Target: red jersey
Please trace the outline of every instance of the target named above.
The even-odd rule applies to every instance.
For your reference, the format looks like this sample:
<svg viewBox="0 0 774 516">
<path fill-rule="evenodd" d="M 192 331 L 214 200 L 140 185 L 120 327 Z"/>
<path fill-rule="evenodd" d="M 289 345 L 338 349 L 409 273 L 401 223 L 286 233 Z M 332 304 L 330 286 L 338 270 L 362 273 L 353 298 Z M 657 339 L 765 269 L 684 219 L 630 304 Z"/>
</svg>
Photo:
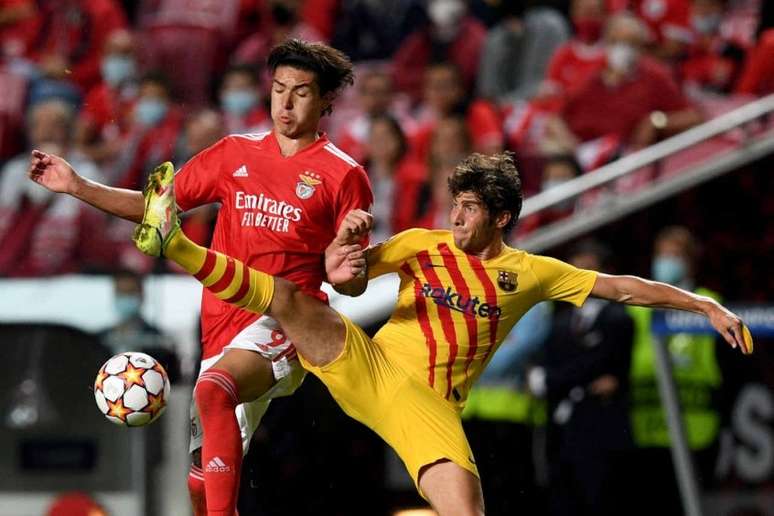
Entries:
<svg viewBox="0 0 774 516">
<path fill-rule="evenodd" d="M 253 268 L 293 281 L 309 294 L 327 301 L 320 288 L 324 275 L 323 253 L 346 214 L 353 209 L 369 209 L 374 199 L 367 176 L 360 165 L 336 147 L 322 134 L 317 141 L 290 157 L 283 157 L 273 132 L 252 135 L 229 135 L 192 158 L 177 174 L 175 187 L 178 206 L 184 211 L 216 201 L 221 205 L 211 244 L 212 249 L 234 256 Z M 246 326 L 256 320 L 258 316 L 222 302 L 205 289 L 202 301 L 202 358 L 215 356 Z"/>
</svg>

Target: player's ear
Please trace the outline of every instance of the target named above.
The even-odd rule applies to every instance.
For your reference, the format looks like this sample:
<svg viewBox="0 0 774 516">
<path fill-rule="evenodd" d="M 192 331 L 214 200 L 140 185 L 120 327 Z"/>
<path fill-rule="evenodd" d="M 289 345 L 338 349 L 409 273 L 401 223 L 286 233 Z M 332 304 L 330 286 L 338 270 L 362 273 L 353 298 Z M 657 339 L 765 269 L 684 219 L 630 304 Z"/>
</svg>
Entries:
<svg viewBox="0 0 774 516">
<path fill-rule="evenodd" d="M 501 211 L 497 216 L 495 220 L 495 224 L 498 229 L 502 229 L 507 226 L 511 219 L 512 215 L 510 211 Z"/>
</svg>

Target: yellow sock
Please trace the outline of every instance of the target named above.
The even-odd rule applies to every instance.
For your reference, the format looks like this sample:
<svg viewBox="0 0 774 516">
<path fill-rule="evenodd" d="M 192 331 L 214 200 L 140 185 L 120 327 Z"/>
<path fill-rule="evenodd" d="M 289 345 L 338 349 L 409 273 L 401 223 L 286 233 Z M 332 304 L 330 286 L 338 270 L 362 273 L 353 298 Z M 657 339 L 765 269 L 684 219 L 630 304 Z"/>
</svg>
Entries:
<svg viewBox="0 0 774 516">
<path fill-rule="evenodd" d="M 253 312 L 262 313 L 268 311 L 274 292 L 274 277 L 246 266 L 243 262 L 201 246 L 188 239 L 182 231 L 178 231 L 169 238 L 163 255 L 178 264 L 198 280 L 217 297 L 222 300 Z"/>
</svg>

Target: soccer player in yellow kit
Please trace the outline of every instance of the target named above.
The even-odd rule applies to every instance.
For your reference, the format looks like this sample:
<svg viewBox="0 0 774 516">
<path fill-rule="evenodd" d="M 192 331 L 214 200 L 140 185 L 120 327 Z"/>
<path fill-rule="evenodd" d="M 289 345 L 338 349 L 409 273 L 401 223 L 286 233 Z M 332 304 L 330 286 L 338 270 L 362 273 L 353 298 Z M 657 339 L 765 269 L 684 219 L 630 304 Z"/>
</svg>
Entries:
<svg viewBox="0 0 774 516">
<path fill-rule="evenodd" d="M 483 502 L 476 464 L 461 425 L 460 414 L 471 386 L 503 339 L 523 314 L 536 303 L 550 299 L 581 305 L 589 295 L 631 304 L 682 309 L 704 314 L 731 345 L 751 352 L 752 341 L 745 341 L 741 319 L 714 301 L 664 284 L 629 276 L 613 276 L 575 268 L 556 259 L 534 255 L 506 246 L 502 235 L 515 223 L 521 208 L 521 183 L 510 155 L 486 156 L 475 154 L 460 163 L 448 183 L 454 200 L 451 212 L 452 231 L 409 230 L 365 251 L 355 244 L 372 225 L 368 213 L 355 211 L 347 215 L 327 253 L 326 266 L 330 281 L 345 282 L 367 270 L 369 278 L 396 271 L 401 279 L 397 306 L 388 323 L 371 339 L 356 324 L 285 280 L 251 269 L 234 259 L 194 244 L 180 231 L 174 208 L 172 168 L 159 167 L 148 182 L 145 217 L 134 238 L 141 251 L 174 260 L 221 298 L 233 298 L 236 292 L 244 292 L 234 304 L 276 318 L 296 347 L 304 367 L 320 378 L 345 412 L 375 431 L 398 453 L 422 494 L 440 515 L 483 514 Z M 229 264 L 236 272 L 227 288 L 218 282 Z"/>
</svg>

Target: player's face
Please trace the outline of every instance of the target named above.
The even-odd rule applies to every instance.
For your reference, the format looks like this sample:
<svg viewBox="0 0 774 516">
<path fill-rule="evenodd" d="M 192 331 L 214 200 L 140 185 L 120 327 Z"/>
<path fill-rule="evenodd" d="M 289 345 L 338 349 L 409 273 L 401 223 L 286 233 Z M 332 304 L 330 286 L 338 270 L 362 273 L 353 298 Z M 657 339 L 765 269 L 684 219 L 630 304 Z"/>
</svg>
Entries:
<svg viewBox="0 0 774 516">
<path fill-rule="evenodd" d="M 480 252 L 491 244 L 497 236 L 497 224 L 477 195 L 471 192 L 462 192 L 453 200 L 450 219 L 455 245 L 464 252 L 474 254 Z"/>
<path fill-rule="evenodd" d="M 271 114 L 275 129 L 280 134 L 293 139 L 302 137 L 318 131 L 319 123 L 323 110 L 328 106 L 329 102 L 321 96 L 314 73 L 288 66 L 279 66 L 274 73 L 271 95 Z"/>
</svg>

